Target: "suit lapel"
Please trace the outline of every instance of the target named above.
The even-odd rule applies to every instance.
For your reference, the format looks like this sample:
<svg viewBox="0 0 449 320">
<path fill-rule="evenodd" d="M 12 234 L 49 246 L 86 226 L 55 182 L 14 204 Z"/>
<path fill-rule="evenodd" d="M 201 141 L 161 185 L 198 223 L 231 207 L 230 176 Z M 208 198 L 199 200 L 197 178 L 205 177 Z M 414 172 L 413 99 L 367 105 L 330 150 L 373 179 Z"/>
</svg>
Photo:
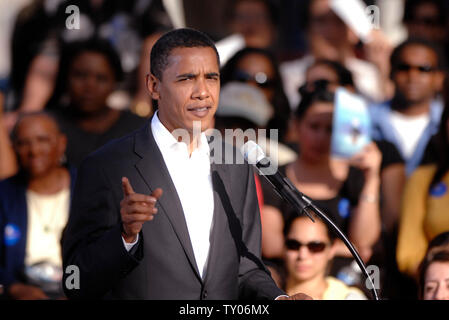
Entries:
<svg viewBox="0 0 449 320">
<path fill-rule="evenodd" d="M 163 194 L 159 201 L 159 205 L 163 212 L 167 215 L 169 220 L 172 225 L 177 236 L 182 245 L 191 265 L 194 269 L 199 280 L 201 280 L 188 231 L 182 206 L 175 187 L 173 183 L 160 151 L 154 139 L 151 128 L 151 121 L 148 121 L 146 126 L 136 134 L 135 147 L 135 152 L 142 158 L 134 165 L 151 192 L 157 188 L 163 189 Z"/>
</svg>

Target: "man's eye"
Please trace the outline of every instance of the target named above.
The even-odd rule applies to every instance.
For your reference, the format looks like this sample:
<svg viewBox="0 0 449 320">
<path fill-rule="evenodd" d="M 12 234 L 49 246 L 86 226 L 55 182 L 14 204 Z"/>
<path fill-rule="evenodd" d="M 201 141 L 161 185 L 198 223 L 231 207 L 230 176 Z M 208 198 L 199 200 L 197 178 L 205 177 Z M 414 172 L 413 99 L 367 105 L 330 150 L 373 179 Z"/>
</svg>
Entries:
<svg viewBox="0 0 449 320">
<path fill-rule="evenodd" d="M 219 76 L 217 75 L 210 75 L 206 77 L 208 80 L 212 80 L 215 81 L 219 80 Z"/>
</svg>

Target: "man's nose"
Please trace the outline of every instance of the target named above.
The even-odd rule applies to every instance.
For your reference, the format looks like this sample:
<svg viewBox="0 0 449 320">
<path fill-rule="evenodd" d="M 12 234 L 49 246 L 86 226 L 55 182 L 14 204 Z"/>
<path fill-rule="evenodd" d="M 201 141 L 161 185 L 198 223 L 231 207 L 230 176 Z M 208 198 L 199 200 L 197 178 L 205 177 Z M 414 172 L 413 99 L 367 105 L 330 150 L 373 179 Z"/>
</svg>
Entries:
<svg viewBox="0 0 449 320">
<path fill-rule="evenodd" d="M 209 97 L 209 90 L 206 83 L 205 79 L 198 79 L 196 82 L 194 90 L 192 95 L 194 99 L 198 99 L 203 100 Z"/>
</svg>

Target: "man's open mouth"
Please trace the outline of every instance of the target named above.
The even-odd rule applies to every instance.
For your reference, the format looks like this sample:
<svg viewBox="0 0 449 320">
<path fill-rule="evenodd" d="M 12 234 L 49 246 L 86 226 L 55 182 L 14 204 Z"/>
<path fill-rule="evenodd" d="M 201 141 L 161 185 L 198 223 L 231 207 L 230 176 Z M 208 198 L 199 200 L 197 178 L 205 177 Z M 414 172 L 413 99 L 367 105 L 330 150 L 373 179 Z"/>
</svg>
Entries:
<svg viewBox="0 0 449 320">
<path fill-rule="evenodd" d="M 211 106 L 205 106 L 203 107 L 196 107 L 188 108 L 187 110 L 192 113 L 195 117 L 199 118 L 203 118 L 209 115 L 209 111 L 211 108 Z"/>
<path fill-rule="evenodd" d="M 188 108 L 188 111 L 195 111 L 200 112 L 205 111 L 211 108 L 210 106 L 206 106 L 204 107 L 196 107 Z"/>
</svg>

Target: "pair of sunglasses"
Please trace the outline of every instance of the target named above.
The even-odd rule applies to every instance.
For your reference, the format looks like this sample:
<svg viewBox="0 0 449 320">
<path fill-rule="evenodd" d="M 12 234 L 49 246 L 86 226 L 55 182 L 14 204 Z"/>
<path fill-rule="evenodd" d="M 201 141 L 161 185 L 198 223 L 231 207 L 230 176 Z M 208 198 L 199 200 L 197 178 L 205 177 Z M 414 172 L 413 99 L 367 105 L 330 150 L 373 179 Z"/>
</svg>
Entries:
<svg viewBox="0 0 449 320">
<path fill-rule="evenodd" d="M 294 239 L 287 239 L 285 243 L 286 246 L 288 250 L 295 250 L 295 251 L 299 250 L 302 246 L 306 246 L 311 253 L 319 253 L 323 251 L 328 245 L 328 243 L 318 241 L 314 241 L 306 243 L 302 243 Z"/>
<path fill-rule="evenodd" d="M 421 72 L 424 73 L 429 73 L 435 71 L 437 68 L 428 65 L 414 66 L 408 64 L 402 63 L 404 64 L 399 64 L 396 68 L 397 71 L 405 71 L 407 72 L 411 70 L 412 69 L 416 69 Z"/>
<path fill-rule="evenodd" d="M 233 80 L 241 82 L 249 82 L 253 81 L 254 82 L 261 88 L 273 88 L 275 85 L 275 81 L 271 79 L 269 79 L 265 73 L 261 72 L 256 73 L 254 76 L 242 70 L 236 70 L 233 75 Z"/>
</svg>

